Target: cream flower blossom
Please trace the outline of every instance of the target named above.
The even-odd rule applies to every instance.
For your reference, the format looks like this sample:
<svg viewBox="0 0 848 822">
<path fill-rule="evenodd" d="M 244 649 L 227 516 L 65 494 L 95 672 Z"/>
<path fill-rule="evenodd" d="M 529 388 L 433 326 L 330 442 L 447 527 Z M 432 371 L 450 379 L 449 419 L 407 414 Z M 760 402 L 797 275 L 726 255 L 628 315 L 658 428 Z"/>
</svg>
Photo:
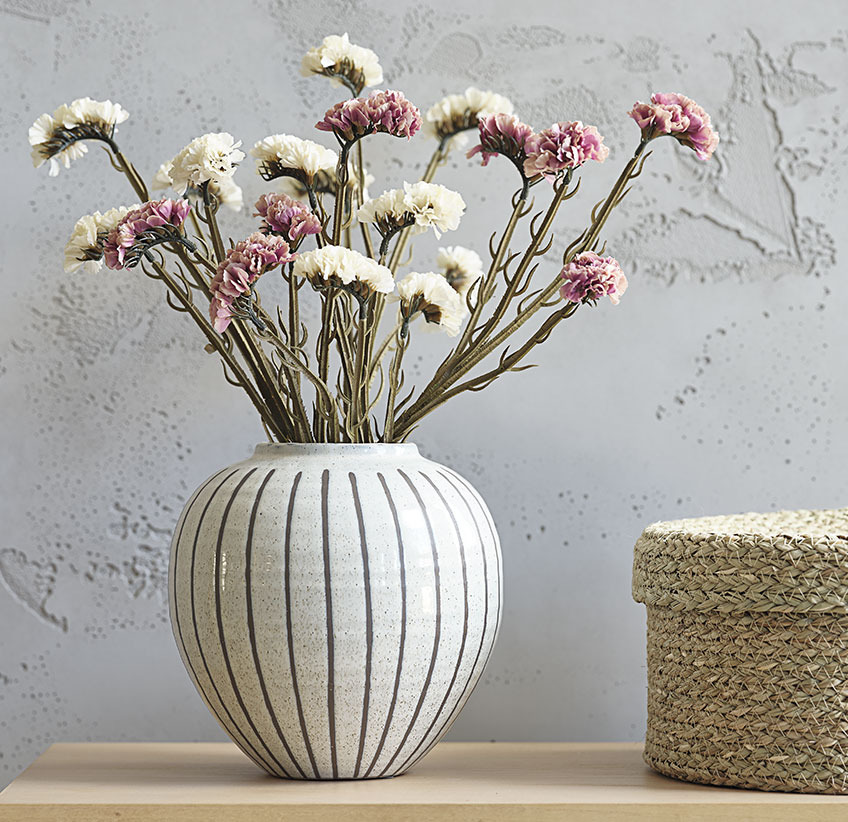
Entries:
<svg viewBox="0 0 848 822">
<path fill-rule="evenodd" d="M 217 200 L 219 204 L 237 212 L 242 210 L 244 202 L 242 189 L 235 182 L 232 178 L 224 178 L 216 183 L 210 183 L 210 191 Z"/>
<path fill-rule="evenodd" d="M 437 264 L 448 283 L 464 298 L 473 284 L 483 275 L 483 265 L 480 256 L 473 250 L 459 246 L 440 247 L 437 256 Z"/>
<path fill-rule="evenodd" d="M 209 180 L 209 192 L 217 199 L 219 204 L 237 212 L 243 208 L 243 191 L 235 182 L 232 177 L 224 177 L 217 181 Z M 156 173 L 151 184 L 151 189 L 155 191 L 175 188 L 170 173 L 171 163 L 162 163 Z M 193 202 L 199 199 L 201 192 L 196 186 L 190 184 L 184 193 Z"/>
<path fill-rule="evenodd" d="M 310 49 L 303 58 L 301 66 L 301 75 L 306 76 L 317 74 L 328 75 L 334 85 L 347 84 L 357 96 L 364 87 L 380 85 L 383 81 L 383 72 L 375 51 L 350 43 L 347 32 L 342 35 L 330 35 L 324 38 L 320 46 Z"/>
<path fill-rule="evenodd" d="M 311 183 L 317 174 L 334 172 L 338 161 L 337 153 L 313 141 L 299 138 L 293 135 L 275 134 L 258 141 L 249 152 L 257 161 L 257 171 L 264 179 L 269 180 L 284 176 L 294 177 L 305 183 Z"/>
<path fill-rule="evenodd" d="M 82 124 L 94 125 L 112 130 L 116 125 L 128 120 L 129 114 L 120 104 L 109 101 L 96 101 L 89 97 L 75 99 L 69 104 L 61 106 L 54 114 L 54 119 L 61 122 L 67 129 Z"/>
<path fill-rule="evenodd" d="M 173 158 L 168 169 L 168 174 L 176 191 L 182 193 L 190 186 L 200 187 L 204 183 L 220 183 L 225 179 L 232 177 L 239 162 L 246 156 L 239 148 L 241 141 L 236 141 L 228 132 L 206 134 L 194 139 Z"/>
<path fill-rule="evenodd" d="M 449 145 L 464 146 L 467 142 L 467 137 L 463 132 L 477 127 L 478 118 L 500 113 L 513 114 L 513 105 L 508 98 L 490 91 L 484 91 L 470 86 L 463 94 L 454 94 L 448 95 L 431 107 L 425 115 L 423 128 L 426 133 L 440 139 L 453 137 Z"/>
<path fill-rule="evenodd" d="M 306 277 L 316 288 L 325 285 L 336 287 L 343 286 L 365 298 L 374 292 L 389 293 L 394 290 L 394 278 L 390 269 L 365 256 L 354 250 L 341 246 L 329 245 L 312 251 L 300 254 L 294 264 L 293 275 Z"/>
<path fill-rule="evenodd" d="M 423 182 L 413 184 L 405 183 L 403 189 L 396 189 L 385 192 L 378 197 L 363 204 L 357 215 L 360 222 L 374 224 L 385 235 L 407 225 L 413 233 L 421 233 L 432 227 L 437 237 L 441 237 L 441 232 L 456 229 L 465 210 L 466 204 L 460 194 L 441 185 Z"/>
<path fill-rule="evenodd" d="M 459 294 L 447 281 L 444 276 L 431 272 L 412 272 L 397 283 L 398 294 L 401 302 L 401 314 L 406 324 L 421 312 L 427 324 L 432 324 L 452 337 L 457 335 L 467 314 L 467 306 Z"/>
<path fill-rule="evenodd" d="M 170 175 L 171 162 L 167 162 L 161 164 L 152 181 L 151 190 L 155 191 L 168 189 L 173 187 L 173 182 Z"/>
<path fill-rule="evenodd" d="M 75 225 L 65 249 L 64 258 L 64 272 L 73 273 L 81 269 L 88 273 L 95 273 L 103 267 L 103 243 L 108 233 L 132 210 L 139 208 L 138 203 L 130 206 L 112 208 L 102 214 L 99 212 L 81 217 Z"/>
<path fill-rule="evenodd" d="M 111 101 L 98 101 L 85 97 L 60 106 L 52 115 L 42 114 L 31 126 L 28 134 L 33 164 L 36 168 L 49 161 L 49 176 L 55 176 L 59 173 L 60 163 L 67 169 L 73 160 L 79 159 L 87 153 L 87 147 L 83 141 L 89 139 L 111 140 L 116 130 L 116 125 L 125 121 L 129 115 L 120 105 Z"/>
</svg>

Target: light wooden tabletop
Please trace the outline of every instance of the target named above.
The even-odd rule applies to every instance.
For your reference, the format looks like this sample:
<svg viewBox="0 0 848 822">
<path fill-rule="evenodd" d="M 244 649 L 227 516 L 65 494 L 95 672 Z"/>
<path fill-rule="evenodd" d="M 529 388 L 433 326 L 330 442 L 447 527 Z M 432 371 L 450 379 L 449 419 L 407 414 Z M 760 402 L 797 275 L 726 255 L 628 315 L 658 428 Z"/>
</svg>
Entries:
<svg viewBox="0 0 848 822">
<path fill-rule="evenodd" d="M 59 744 L 53 746 L 0 795 L 0 822 L 83 822 L 106 820 L 174 822 L 260 822 L 264 820 L 356 822 L 513 822 L 547 822 L 554 820 L 664 820 L 798 822 L 848 819 L 848 798 L 758 792 L 690 785 L 654 774 L 642 762 L 639 744 L 573 743 L 442 743 L 410 773 L 394 779 L 358 782 L 299 782 L 279 780 L 263 774 L 230 743 L 130 743 L 122 744 Z"/>
</svg>

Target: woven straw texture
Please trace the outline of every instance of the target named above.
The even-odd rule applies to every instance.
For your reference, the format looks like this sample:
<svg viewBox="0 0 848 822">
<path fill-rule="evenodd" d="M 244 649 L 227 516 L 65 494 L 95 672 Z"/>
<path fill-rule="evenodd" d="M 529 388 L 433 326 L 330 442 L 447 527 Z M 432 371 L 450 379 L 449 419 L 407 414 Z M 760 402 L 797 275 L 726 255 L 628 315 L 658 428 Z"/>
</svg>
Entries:
<svg viewBox="0 0 848 822">
<path fill-rule="evenodd" d="M 644 759 L 657 771 L 690 782 L 771 790 L 816 793 L 848 793 L 848 508 L 834 511 L 795 511 L 682 520 L 649 525 L 635 546 L 633 596 L 648 609 L 648 722 Z"/>
</svg>

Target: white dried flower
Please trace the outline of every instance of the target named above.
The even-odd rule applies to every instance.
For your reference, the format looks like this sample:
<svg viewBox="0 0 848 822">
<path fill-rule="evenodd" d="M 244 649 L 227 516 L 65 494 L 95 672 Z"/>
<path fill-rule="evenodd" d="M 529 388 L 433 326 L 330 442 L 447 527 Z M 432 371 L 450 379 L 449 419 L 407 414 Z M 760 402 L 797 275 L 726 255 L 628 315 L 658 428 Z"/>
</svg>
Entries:
<svg viewBox="0 0 848 822">
<path fill-rule="evenodd" d="M 310 49 L 303 58 L 301 68 L 301 75 L 323 74 L 330 77 L 334 85 L 341 85 L 344 81 L 357 96 L 364 87 L 380 85 L 383 81 L 383 72 L 375 51 L 350 43 L 347 33 L 340 35 L 330 35 L 324 38 L 320 46 Z"/>
<path fill-rule="evenodd" d="M 467 137 L 461 132 L 476 128 L 479 118 L 500 113 L 513 114 L 513 104 L 505 97 L 490 91 L 483 91 L 470 86 L 463 94 L 452 94 L 445 97 L 429 109 L 424 118 L 423 129 L 425 133 L 440 139 L 451 137 L 450 144 L 460 146 L 467 142 Z"/>
<path fill-rule="evenodd" d="M 452 337 L 458 334 L 467 313 L 467 306 L 456 290 L 452 288 L 442 275 L 431 272 L 414 272 L 409 274 L 396 284 L 401 303 L 401 315 L 407 323 L 419 313 L 423 315 L 426 323 L 432 324 Z"/>
<path fill-rule="evenodd" d="M 217 199 L 218 204 L 237 212 L 243 208 L 243 193 L 241 188 L 237 185 L 232 177 L 223 177 L 219 180 L 209 180 L 209 192 Z M 171 163 L 162 163 L 152 181 L 151 189 L 155 191 L 168 189 L 174 187 L 170 172 Z M 193 204 L 202 198 L 202 191 L 194 185 L 189 185 L 184 194 Z"/>
<path fill-rule="evenodd" d="M 414 216 L 416 226 L 422 230 L 432 226 L 437 237 L 441 236 L 442 231 L 456 230 L 466 207 L 464 200 L 459 193 L 438 184 L 419 182 L 414 184 L 404 183 L 404 202 L 407 208 Z"/>
<path fill-rule="evenodd" d="M 61 106 L 54 113 L 53 117 L 67 128 L 71 128 L 83 124 L 94 125 L 106 131 L 113 131 L 116 125 L 123 122 L 129 117 L 129 113 L 119 104 L 111 101 L 96 101 L 89 97 L 77 99 L 66 105 Z"/>
<path fill-rule="evenodd" d="M 102 242 L 98 239 L 97 220 L 100 215 L 96 211 L 95 215 L 85 215 L 76 222 L 64 253 L 64 269 L 66 273 L 72 273 L 82 269 L 87 273 L 96 273 L 103 265 L 102 259 L 103 255 Z"/>
<path fill-rule="evenodd" d="M 152 181 L 151 190 L 155 191 L 168 189 L 173 187 L 173 182 L 170 175 L 171 162 L 168 162 L 161 164 Z"/>
<path fill-rule="evenodd" d="M 373 224 L 379 226 L 383 224 L 394 227 L 402 224 L 404 218 L 408 211 L 405 202 L 405 192 L 401 189 L 391 189 L 374 198 L 368 200 L 358 209 L 357 216 L 359 222 Z"/>
<path fill-rule="evenodd" d="M 254 145 L 250 152 L 257 162 L 257 171 L 264 179 L 269 180 L 284 176 L 294 177 L 305 183 L 310 183 L 320 173 L 334 173 L 338 160 L 337 153 L 317 143 L 291 135 L 277 134 L 265 138 Z"/>
<path fill-rule="evenodd" d="M 200 187 L 203 183 L 212 182 L 220 183 L 224 179 L 232 177 L 239 162 L 246 156 L 239 148 L 241 141 L 236 142 L 233 136 L 226 132 L 206 134 L 194 139 L 174 157 L 168 169 L 168 173 L 176 191 L 182 193 L 190 186 Z"/>
<path fill-rule="evenodd" d="M 243 191 L 230 176 L 214 183 L 210 183 L 209 189 L 212 194 L 218 201 L 219 205 L 224 206 L 234 211 L 239 212 L 243 207 Z"/>
<path fill-rule="evenodd" d="M 437 264 L 448 283 L 464 298 L 473 284 L 482 276 L 483 266 L 481 258 L 475 251 L 459 246 L 440 247 L 437 256 Z"/>
<path fill-rule="evenodd" d="M 132 210 L 140 206 L 136 205 L 113 208 L 103 214 L 99 212 L 81 217 L 75 225 L 65 249 L 64 258 L 64 270 L 68 273 L 73 273 L 81 269 L 88 273 L 96 273 L 103 265 L 103 244 L 107 234 Z"/>
<path fill-rule="evenodd" d="M 87 153 L 87 147 L 83 141 L 89 139 L 111 139 L 115 133 L 117 124 L 125 121 L 129 115 L 119 104 L 108 101 L 96 101 L 86 96 L 62 105 L 52 115 L 42 114 L 29 129 L 28 136 L 33 164 L 37 168 L 49 160 L 49 176 L 55 176 L 59 173 L 60 161 L 67 169 L 73 160 L 78 159 Z"/>
<path fill-rule="evenodd" d="M 419 182 L 414 184 L 404 183 L 404 188 L 391 190 L 365 203 L 358 211 L 357 215 L 360 222 L 374 224 L 384 236 L 404 226 L 409 226 L 412 233 L 422 233 L 429 227 L 433 227 L 436 236 L 440 237 L 442 231 L 455 230 L 458 226 L 466 206 L 460 194 L 441 185 L 424 182 Z"/>
<path fill-rule="evenodd" d="M 326 284 L 332 286 L 353 286 L 352 290 L 362 296 L 368 296 L 373 292 L 390 293 L 394 288 L 394 279 L 390 269 L 379 264 L 374 260 L 346 247 L 329 245 L 322 248 L 300 254 L 294 263 L 293 272 L 295 276 L 303 276 L 316 286 Z"/>
</svg>

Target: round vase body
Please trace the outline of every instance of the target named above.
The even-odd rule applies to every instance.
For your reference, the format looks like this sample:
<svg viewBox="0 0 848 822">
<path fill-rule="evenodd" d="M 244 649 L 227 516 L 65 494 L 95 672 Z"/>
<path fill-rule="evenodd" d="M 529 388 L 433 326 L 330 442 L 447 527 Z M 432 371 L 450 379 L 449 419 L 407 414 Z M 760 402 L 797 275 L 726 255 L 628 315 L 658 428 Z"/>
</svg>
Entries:
<svg viewBox="0 0 848 822">
<path fill-rule="evenodd" d="M 170 567 L 170 612 L 175 638 L 185 666 L 207 706 L 233 741 L 258 765 L 275 776 L 306 779 L 380 778 L 401 774 L 428 752 L 453 723 L 480 677 L 495 642 L 501 611 L 501 554 L 496 529 L 486 505 L 469 483 L 451 470 L 420 456 L 415 445 L 264 444 L 248 459 L 214 474 L 189 499 L 174 532 Z"/>
</svg>

